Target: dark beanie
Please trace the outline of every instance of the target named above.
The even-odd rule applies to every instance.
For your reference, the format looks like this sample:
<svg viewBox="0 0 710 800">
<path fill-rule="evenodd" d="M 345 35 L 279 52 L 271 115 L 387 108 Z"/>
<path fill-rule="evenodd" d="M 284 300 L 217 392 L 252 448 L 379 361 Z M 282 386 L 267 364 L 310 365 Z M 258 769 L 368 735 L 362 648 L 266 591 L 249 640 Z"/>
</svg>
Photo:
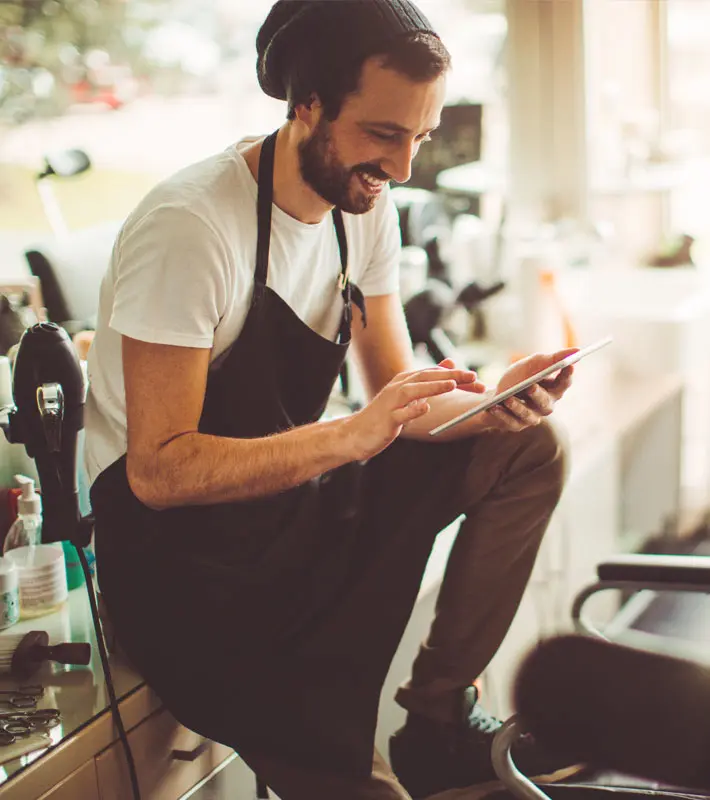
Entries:
<svg viewBox="0 0 710 800">
<path fill-rule="evenodd" d="M 379 52 L 390 41 L 400 35 L 419 32 L 436 34 L 430 23 L 414 4 L 408 0 L 277 0 L 257 35 L 257 71 L 259 83 L 265 93 L 279 100 L 288 100 L 291 71 L 305 59 L 313 70 L 327 70 L 332 64 L 365 59 Z"/>
</svg>

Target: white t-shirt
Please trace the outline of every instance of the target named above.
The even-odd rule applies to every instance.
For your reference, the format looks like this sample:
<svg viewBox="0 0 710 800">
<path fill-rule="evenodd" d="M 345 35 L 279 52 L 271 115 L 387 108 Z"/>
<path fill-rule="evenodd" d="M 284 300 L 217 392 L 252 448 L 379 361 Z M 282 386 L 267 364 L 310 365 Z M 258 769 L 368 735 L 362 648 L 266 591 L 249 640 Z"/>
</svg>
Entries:
<svg viewBox="0 0 710 800">
<path fill-rule="evenodd" d="M 110 266 L 101 285 L 96 334 L 88 357 L 89 387 L 85 416 L 86 436 L 86 466 L 90 482 L 126 451 L 126 413 L 121 351 L 121 334 L 145 342 L 212 349 L 211 361 L 220 356 L 236 340 L 244 324 L 253 291 L 257 230 L 257 185 L 241 153 L 250 142 L 246 141 L 185 169 L 155 187 L 128 217 L 114 244 Z M 343 305 L 337 282 L 342 268 L 332 214 L 315 225 L 302 223 L 273 206 L 268 283 L 313 330 L 333 341 L 338 331 Z M 351 278 L 368 297 L 398 292 L 400 233 L 396 208 L 387 190 L 370 213 L 344 216 Z"/>
</svg>

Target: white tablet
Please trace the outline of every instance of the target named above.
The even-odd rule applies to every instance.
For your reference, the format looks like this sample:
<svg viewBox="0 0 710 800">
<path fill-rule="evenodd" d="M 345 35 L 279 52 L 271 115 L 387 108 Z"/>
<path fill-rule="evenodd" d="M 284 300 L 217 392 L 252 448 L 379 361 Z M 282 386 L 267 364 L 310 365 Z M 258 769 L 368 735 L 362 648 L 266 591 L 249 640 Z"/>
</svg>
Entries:
<svg viewBox="0 0 710 800">
<path fill-rule="evenodd" d="M 581 359 L 611 343 L 613 337 L 608 337 L 593 344 L 581 349 L 577 352 L 561 360 L 521 382 L 494 396 L 488 400 L 470 409 L 456 417 L 438 426 L 429 432 L 429 436 L 435 436 L 448 430 L 463 421 L 485 411 L 511 397 L 519 394 L 534 384 L 538 383 L 546 377 L 580 361 Z"/>
</svg>

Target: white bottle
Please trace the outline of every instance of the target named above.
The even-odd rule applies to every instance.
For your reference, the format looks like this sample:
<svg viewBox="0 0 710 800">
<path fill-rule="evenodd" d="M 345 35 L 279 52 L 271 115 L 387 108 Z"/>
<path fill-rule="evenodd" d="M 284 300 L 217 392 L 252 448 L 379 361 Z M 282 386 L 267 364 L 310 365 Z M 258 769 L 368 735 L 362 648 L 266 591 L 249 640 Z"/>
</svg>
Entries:
<svg viewBox="0 0 710 800">
<path fill-rule="evenodd" d="M 33 480 L 23 475 L 15 475 L 15 479 L 22 489 L 22 493 L 18 499 L 18 516 L 6 536 L 3 547 L 3 554 L 20 547 L 35 546 L 40 544 L 41 540 L 42 512 L 40 496 L 35 492 L 35 485 Z"/>
<path fill-rule="evenodd" d="M 518 277 L 520 290 L 521 310 L 521 321 L 520 340 L 518 349 L 521 354 L 540 353 L 552 353 L 575 344 L 571 325 L 557 293 L 556 276 L 559 271 L 559 254 L 554 247 L 549 246 L 525 253 L 520 260 Z"/>
<path fill-rule="evenodd" d="M 19 580 L 18 571 L 15 565 L 11 560 L 4 558 L 0 558 L 0 630 L 4 629 L 18 622 L 20 615 L 19 586 Z"/>
</svg>

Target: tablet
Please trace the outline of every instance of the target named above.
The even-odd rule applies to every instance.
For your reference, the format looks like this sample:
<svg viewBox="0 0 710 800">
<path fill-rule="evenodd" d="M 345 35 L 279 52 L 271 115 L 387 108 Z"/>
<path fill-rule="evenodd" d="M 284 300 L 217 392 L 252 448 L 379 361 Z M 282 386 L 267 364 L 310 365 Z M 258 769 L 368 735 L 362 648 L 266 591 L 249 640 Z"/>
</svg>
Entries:
<svg viewBox="0 0 710 800">
<path fill-rule="evenodd" d="M 607 337 L 572 354 L 530 377 L 514 385 L 484 402 L 470 409 L 456 417 L 438 426 L 429 432 L 429 436 L 435 436 L 448 430 L 463 421 L 485 411 L 511 397 L 519 394 L 534 384 L 538 383 L 546 377 L 576 363 L 588 355 L 606 346 L 611 343 L 613 337 Z"/>
</svg>

